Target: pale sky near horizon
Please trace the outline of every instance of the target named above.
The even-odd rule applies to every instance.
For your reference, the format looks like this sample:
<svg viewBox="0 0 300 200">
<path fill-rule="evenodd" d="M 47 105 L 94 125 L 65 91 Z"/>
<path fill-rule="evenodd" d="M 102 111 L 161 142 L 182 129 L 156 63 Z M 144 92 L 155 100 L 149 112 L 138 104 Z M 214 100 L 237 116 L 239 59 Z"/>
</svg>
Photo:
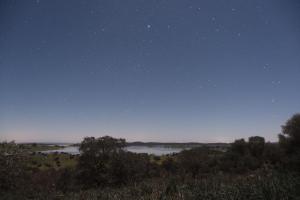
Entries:
<svg viewBox="0 0 300 200">
<path fill-rule="evenodd" d="M 124 138 L 131 141 L 190 142 L 230 142 L 236 139 L 257 135 L 264 136 L 266 140 L 277 141 L 277 136 L 286 120 L 300 110 L 300 1 L 294 0 L 100 0 L 0 0 L 0 140 L 15 140 L 19 142 L 78 142 L 85 136 L 100 136 L 107 135 Z"/>
</svg>

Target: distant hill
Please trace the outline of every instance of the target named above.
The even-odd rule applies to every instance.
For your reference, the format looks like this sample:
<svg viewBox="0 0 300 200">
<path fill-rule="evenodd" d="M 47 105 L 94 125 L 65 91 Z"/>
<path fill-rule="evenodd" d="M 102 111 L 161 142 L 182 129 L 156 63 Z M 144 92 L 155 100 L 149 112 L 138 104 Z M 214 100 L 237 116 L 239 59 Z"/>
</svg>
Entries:
<svg viewBox="0 0 300 200">
<path fill-rule="evenodd" d="M 199 143 L 195 142 L 181 143 L 171 143 L 153 142 L 143 142 L 137 141 L 135 142 L 127 142 L 127 146 L 146 146 L 151 147 L 156 146 L 160 146 L 174 148 L 190 148 L 206 146 L 208 147 L 225 148 L 229 146 L 229 144 L 227 143 Z"/>
</svg>

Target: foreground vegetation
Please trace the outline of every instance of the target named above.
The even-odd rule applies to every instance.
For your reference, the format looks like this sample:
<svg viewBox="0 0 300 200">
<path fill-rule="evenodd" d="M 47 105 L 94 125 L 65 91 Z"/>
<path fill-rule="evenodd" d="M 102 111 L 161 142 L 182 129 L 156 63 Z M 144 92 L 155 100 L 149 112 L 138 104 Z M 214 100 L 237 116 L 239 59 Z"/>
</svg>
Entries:
<svg viewBox="0 0 300 200">
<path fill-rule="evenodd" d="M 210 147 L 199 147 L 189 150 L 185 150 L 180 153 L 161 157 L 127 152 L 123 150 L 127 142 L 123 139 L 117 139 L 107 136 L 99 138 L 88 137 L 84 139 L 80 145 L 81 154 L 77 156 L 62 153 L 44 154 L 31 151 L 13 142 L 8 143 L 4 142 L 0 144 L 0 195 L 1 199 L 97 199 L 153 199 L 191 200 L 195 199 L 212 200 L 241 200 L 245 199 L 262 200 L 279 200 L 300 199 L 300 113 L 292 117 L 282 128 L 278 143 L 266 143 L 264 138 L 257 136 L 251 137 L 247 140 L 239 139 L 232 143 L 226 152 Z"/>
</svg>

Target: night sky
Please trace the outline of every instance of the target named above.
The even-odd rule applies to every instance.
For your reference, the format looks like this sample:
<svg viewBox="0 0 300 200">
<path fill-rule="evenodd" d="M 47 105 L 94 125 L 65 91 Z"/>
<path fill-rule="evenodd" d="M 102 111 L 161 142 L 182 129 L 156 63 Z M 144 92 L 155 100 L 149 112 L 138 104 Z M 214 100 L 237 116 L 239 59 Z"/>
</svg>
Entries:
<svg viewBox="0 0 300 200">
<path fill-rule="evenodd" d="M 37 141 L 44 142 L 78 142 L 85 136 L 101 136 L 106 135 L 125 138 L 130 141 L 193 142 L 229 142 L 239 138 L 260 135 L 271 141 L 276 141 L 282 125 L 292 115 L 300 111 L 300 0 L 294 0 L 48 0 L 0 0 L 0 140 L 15 140 L 21 142 Z"/>
</svg>

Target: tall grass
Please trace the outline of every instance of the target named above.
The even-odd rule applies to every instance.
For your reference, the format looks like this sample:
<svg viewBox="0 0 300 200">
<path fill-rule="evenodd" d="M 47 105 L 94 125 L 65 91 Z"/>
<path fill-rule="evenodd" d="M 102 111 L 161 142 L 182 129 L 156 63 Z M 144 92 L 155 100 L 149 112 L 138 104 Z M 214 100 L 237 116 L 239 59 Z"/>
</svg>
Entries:
<svg viewBox="0 0 300 200">
<path fill-rule="evenodd" d="M 181 177 L 153 179 L 137 184 L 129 186 L 117 188 L 107 188 L 96 190 L 81 191 L 58 196 L 58 199 L 62 199 L 67 200 L 72 199 L 77 200 L 86 199 L 93 200 L 100 199 L 123 200 L 203 200 L 283 200 L 295 200 L 300 199 L 300 180 L 299 176 L 291 174 L 282 174 L 274 172 L 275 173 L 259 173 L 251 175 L 237 177 L 233 176 L 218 175 L 207 177 L 200 177 L 192 179 L 187 178 L 183 180 Z"/>
</svg>

